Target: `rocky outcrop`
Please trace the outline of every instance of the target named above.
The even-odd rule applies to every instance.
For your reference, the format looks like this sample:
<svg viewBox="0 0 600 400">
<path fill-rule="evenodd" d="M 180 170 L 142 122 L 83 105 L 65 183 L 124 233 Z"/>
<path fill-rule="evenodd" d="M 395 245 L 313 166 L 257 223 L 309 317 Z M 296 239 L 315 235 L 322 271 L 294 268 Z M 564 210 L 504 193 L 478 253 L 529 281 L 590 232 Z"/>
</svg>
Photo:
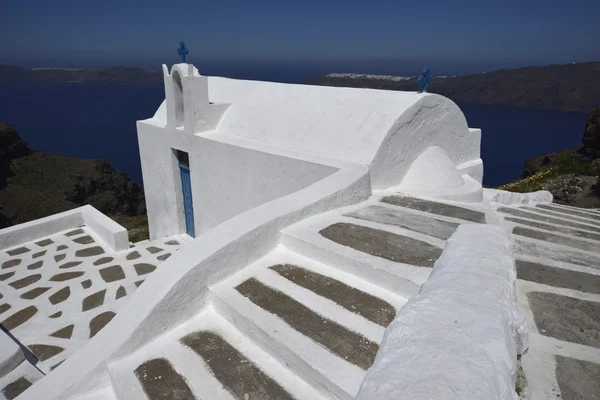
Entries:
<svg viewBox="0 0 600 400">
<path fill-rule="evenodd" d="M 532 158 L 525 161 L 525 165 L 524 169 L 521 174 L 520 178 L 524 179 L 534 175 L 542 171 L 547 170 L 558 165 L 570 160 L 572 155 L 576 150 L 565 150 L 558 152 Z"/>
<path fill-rule="evenodd" d="M 543 190 L 549 191 L 553 194 L 554 202 L 561 204 L 585 208 L 600 208 L 600 199 L 595 192 L 596 188 L 597 178 L 590 176 L 569 174 L 553 177 L 549 179 L 541 185 Z"/>
<path fill-rule="evenodd" d="M 114 169 L 111 164 L 103 160 L 95 160 L 93 165 L 94 173 L 78 176 L 73 188 L 65 193 L 65 200 L 80 204 L 91 204 L 96 208 L 104 212 L 114 214 L 123 214 L 132 216 L 145 214 L 145 204 L 142 186 L 132 181 L 127 174 Z"/>
<path fill-rule="evenodd" d="M 590 116 L 585 126 L 581 148 L 572 150 L 566 150 L 537 157 L 527 160 L 520 181 L 505 185 L 500 189 L 522 192 L 529 192 L 539 190 L 546 190 L 552 193 L 555 202 L 562 204 L 586 208 L 600 208 L 600 108 L 598 108 Z"/>
<path fill-rule="evenodd" d="M 0 190 L 6 186 L 6 179 L 13 174 L 10 167 L 12 160 L 28 155 L 33 151 L 28 147 L 28 143 L 20 138 L 15 128 L 7 124 L 0 123 Z"/>
<path fill-rule="evenodd" d="M 4 183 L 0 188 L 0 228 L 28 221 L 89 204 L 106 214 L 114 214 L 132 216 L 142 215 L 146 213 L 143 187 L 135 182 L 126 174 L 116 170 L 105 160 L 88 160 L 66 157 L 31 150 L 12 126 L 0 123 L 0 147 L 1 177 Z"/>
<path fill-rule="evenodd" d="M 579 152 L 590 157 L 595 158 L 600 158 L 600 107 L 591 114 L 586 124 L 582 141 L 583 145 Z"/>
</svg>

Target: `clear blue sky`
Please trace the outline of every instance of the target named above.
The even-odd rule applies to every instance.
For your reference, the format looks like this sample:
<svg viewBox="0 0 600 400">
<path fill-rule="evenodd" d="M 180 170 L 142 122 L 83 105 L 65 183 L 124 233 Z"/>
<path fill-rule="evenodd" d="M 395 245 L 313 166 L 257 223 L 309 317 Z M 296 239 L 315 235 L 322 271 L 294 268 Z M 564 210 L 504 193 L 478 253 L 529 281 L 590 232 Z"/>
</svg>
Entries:
<svg viewBox="0 0 600 400">
<path fill-rule="evenodd" d="M 230 0 L 203 1 L 199 0 L 148 0 L 144 1 L 110 0 L 2 0 L 0 32 L 0 63 L 33 67 L 133 65 L 158 68 L 162 62 L 171 63 L 177 61 L 176 46 L 183 39 L 190 49 L 190 61 L 197 64 L 201 61 L 256 62 L 330 63 L 340 70 L 346 64 L 398 62 L 439 65 L 438 72 L 462 70 L 590 61 L 600 60 L 600 0 L 516 1 L 512 0 L 450 1 L 446 0 L 412 1 L 388 0 L 355 1 L 301 0 L 294 1 Z"/>
</svg>

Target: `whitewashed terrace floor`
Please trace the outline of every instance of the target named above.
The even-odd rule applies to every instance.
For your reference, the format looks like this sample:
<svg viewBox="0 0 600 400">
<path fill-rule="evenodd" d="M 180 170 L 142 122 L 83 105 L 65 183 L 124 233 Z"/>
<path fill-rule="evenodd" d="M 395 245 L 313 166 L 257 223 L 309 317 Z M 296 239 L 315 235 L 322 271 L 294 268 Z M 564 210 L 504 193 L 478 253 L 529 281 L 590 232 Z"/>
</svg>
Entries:
<svg viewBox="0 0 600 400">
<path fill-rule="evenodd" d="M 122 252 L 112 252 L 95 234 L 88 226 L 78 228 L 56 234 L 0 252 L 0 324 L 33 353 L 39 360 L 36 366 L 46 374 L 81 347 L 109 322 L 146 278 L 184 242 L 180 237 L 171 237 L 137 246 Z"/>
</svg>

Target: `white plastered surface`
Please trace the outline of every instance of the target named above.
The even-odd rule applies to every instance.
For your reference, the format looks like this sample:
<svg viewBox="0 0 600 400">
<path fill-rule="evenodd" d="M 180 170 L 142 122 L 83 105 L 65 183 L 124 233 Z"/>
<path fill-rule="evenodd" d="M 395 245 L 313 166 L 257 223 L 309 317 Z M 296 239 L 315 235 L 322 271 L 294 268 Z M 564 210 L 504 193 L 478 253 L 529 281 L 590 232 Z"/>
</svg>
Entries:
<svg viewBox="0 0 600 400">
<path fill-rule="evenodd" d="M 511 243 L 505 232 L 497 225 L 461 225 L 448 241 L 444 252 L 435 265 L 431 276 L 418 295 L 410 300 L 387 329 L 374 365 L 369 371 L 357 396 L 359 400 L 437 399 L 518 400 L 515 390 L 516 356 L 526 345 L 524 318 L 517 309 L 515 288 L 516 276 Z"/>
<path fill-rule="evenodd" d="M 483 195 L 485 199 L 491 202 L 506 205 L 527 205 L 543 203 L 552 203 L 553 199 L 553 195 L 547 191 L 538 191 L 530 193 L 518 193 L 495 189 L 483 189 Z"/>
</svg>

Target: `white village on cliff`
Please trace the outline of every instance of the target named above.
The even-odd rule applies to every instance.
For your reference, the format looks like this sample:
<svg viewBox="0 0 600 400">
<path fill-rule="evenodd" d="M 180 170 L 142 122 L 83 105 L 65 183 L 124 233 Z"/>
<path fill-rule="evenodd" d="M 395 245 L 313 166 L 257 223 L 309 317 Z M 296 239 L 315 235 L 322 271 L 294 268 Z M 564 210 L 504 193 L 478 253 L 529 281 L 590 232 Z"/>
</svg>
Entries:
<svg viewBox="0 0 600 400">
<path fill-rule="evenodd" d="M 163 66 L 165 99 L 151 118 L 136 122 L 151 240 L 130 244 L 127 230 L 89 205 L 0 230 L 0 398 L 21 400 L 70 399 L 95 400 L 189 400 L 448 399 L 535 400 L 596 398 L 600 371 L 600 211 L 555 205 L 549 192 L 518 194 L 483 188 L 484 161 L 480 157 L 481 129 L 470 128 L 460 108 L 446 97 L 427 93 L 299 85 L 207 77 L 190 63 Z"/>
</svg>

